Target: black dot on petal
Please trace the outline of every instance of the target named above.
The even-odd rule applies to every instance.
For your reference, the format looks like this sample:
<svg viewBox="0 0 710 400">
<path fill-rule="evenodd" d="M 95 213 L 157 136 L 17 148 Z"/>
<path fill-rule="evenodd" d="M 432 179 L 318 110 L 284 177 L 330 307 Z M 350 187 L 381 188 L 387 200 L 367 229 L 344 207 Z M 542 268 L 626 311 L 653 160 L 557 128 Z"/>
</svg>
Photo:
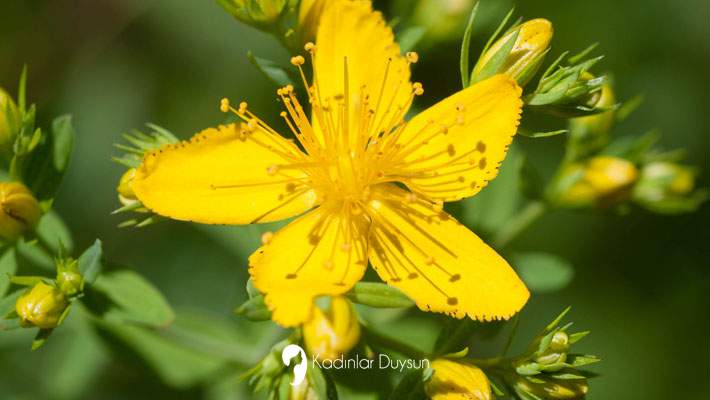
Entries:
<svg viewBox="0 0 710 400">
<path fill-rule="evenodd" d="M 455 297 L 449 297 L 447 300 L 447 304 L 452 306 L 458 304 L 458 299 Z"/>
<path fill-rule="evenodd" d="M 460 274 L 455 274 L 451 276 L 449 280 L 451 282 L 455 282 L 459 280 L 460 280 L 461 276 Z"/>
</svg>

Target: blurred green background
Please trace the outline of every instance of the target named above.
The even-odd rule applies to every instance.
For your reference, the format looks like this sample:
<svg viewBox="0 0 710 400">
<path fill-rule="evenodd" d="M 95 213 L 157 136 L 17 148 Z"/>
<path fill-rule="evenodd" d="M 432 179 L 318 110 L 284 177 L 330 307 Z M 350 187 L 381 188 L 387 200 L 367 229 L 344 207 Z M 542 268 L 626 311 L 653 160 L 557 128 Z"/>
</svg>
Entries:
<svg viewBox="0 0 710 400">
<path fill-rule="evenodd" d="M 77 250 L 87 247 L 97 236 L 104 241 L 106 255 L 115 263 L 129 266 L 157 285 L 177 310 L 205 309 L 237 331 L 244 330 L 249 343 L 261 340 L 267 345 L 274 340 L 261 329 L 254 331 L 229 313 L 245 297 L 246 258 L 258 241 L 258 229 L 206 227 L 170 222 L 139 230 L 115 228 L 123 217 L 109 215 L 118 205 L 114 188 L 123 168 L 110 161 L 121 133 L 153 121 L 184 138 L 203 128 L 223 121 L 217 105 L 220 98 L 247 99 L 259 115 L 278 115 L 273 86 L 247 61 L 246 50 L 253 49 L 258 56 L 281 61 L 289 57 L 271 37 L 236 22 L 213 1 L 163 0 L 6 0 L 0 2 L 0 86 L 14 92 L 23 63 L 29 66 L 29 98 L 38 105 L 40 124 L 46 126 L 54 115 L 73 113 L 78 134 L 74 158 L 56 206 L 75 235 Z M 710 398 L 710 377 L 703 365 L 710 355 L 705 332 L 709 330 L 710 206 L 694 214 L 671 218 L 638 211 L 622 216 L 590 212 L 556 212 L 546 216 L 516 241 L 512 251 L 529 250 L 554 252 L 573 262 L 576 273 L 572 285 L 558 293 L 535 295 L 522 314 L 521 344 L 568 304 L 574 307 L 570 317 L 580 329 L 593 331 L 581 348 L 605 359 L 595 370 L 603 376 L 592 381 L 590 399 L 645 399 Z M 710 168 L 710 74 L 710 27 L 710 4 L 705 0 L 666 1 L 662 0 L 595 1 L 523 0 L 516 2 L 518 15 L 549 18 L 555 25 L 554 56 L 566 49 L 579 50 L 598 40 L 598 52 L 607 56 L 596 70 L 613 72 L 618 98 L 626 99 L 643 92 L 644 105 L 615 131 L 619 134 L 639 134 L 656 127 L 663 133 L 663 146 L 687 148 L 688 160 L 704 169 L 699 185 L 707 187 Z M 234 376 L 213 375 L 209 384 L 191 386 L 189 379 L 176 386 L 166 384 L 148 365 L 129 351 L 113 350 L 76 322 L 61 330 L 41 351 L 29 352 L 30 333 L 0 334 L 0 399 L 73 399 L 222 398 Z M 413 74 L 428 89 L 421 104 L 432 102 L 458 89 L 458 37 L 419 49 L 422 57 Z M 489 206 L 484 199 L 464 202 L 456 212 L 483 237 L 502 223 L 508 211 Z M 554 165 L 562 155 L 563 136 L 542 140 L 518 139 L 518 145 L 543 167 Z M 479 47 L 513 2 L 490 0 L 482 25 L 477 27 L 475 43 Z M 407 337 L 430 342 L 440 317 L 418 316 L 401 327 Z M 495 181 L 488 196 L 514 196 L 514 179 Z M 390 5 L 380 0 L 375 6 L 389 12 Z M 236 391 L 233 398 L 248 398 L 249 393 Z"/>
</svg>

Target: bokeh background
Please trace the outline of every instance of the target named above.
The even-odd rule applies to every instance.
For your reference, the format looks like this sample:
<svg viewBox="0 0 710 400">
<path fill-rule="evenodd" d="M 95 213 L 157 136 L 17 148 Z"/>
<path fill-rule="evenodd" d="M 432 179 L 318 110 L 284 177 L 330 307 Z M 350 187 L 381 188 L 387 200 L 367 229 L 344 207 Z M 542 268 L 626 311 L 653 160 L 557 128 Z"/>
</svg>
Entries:
<svg viewBox="0 0 710 400">
<path fill-rule="evenodd" d="M 0 4 L 0 86 L 14 92 L 22 66 L 29 65 L 29 97 L 38 105 L 40 124 L 46 126 L 54 115 L 72 113 L 78 133 L 74 157 L 56 205 L 74 234 L 77 249 L 85 248 L 97 237 L 104 241 L 105 253 L 113 262 L 134 269 L 155 284 L 179 311 L 200 310 L 235 332 L 235 360 L 250 363 L 252 355 L 239 358 L 239 348 L 249 342 L 251 351 L 267 347 L 279 332 L 245 327 L 251 323 L 229 315 L 244 297 L 247 254 L 257 243 L 258 231 L 252 228 L 205 227 L 169 222 L 138 230 L 116 228 L 122 217 L 109 215 L 118 205 L 114 188 L 123 168 L 110 160 L 121 133 L 151 122 L 168 128 L 183 138 L 223 120 L 218 108 L 219 98 L 245 99 L 262 115 L 278 115 L 273 86 L 246 60 L 247 49 L 261 57 L 284 61 L 289 57 L 271 37 L 236 22 L 213 1 L 165 0 L 3 0 Z M 602 375 L 592 381 L 590 399 L 651 399 L 710 398 L 710 377 L 705 366 L 710 350 L 706 343 L 710 311 L 710 206 L 694 214 L 669 218 L 636 210 L 623 216 L 592 212 L 556 212 L 544 217 L 512 245 L 514 250 L 549 251 L 571 260 L 576 270 L 572 284 L 559 293 L 535 295 L 522 314 L 521 344 L 568 304 L 574 306 L 571 316 L 579 329 L 592 331 L 581 350 L 601 355 L 604 361 L 594 370 Z M 643 105 L 615 134 L 639 134 L 656 127 L 663 135 L 661 144 L 668 148 L 686 147 L 689 161 L 705 170 L 699 184 L 707 187 L 710 168 L 710 40 L 710 4 L 705 0 L 666 1 L 662 0 L 595 1 L 523 0 L 515 2 L 519 16 L 548 18 L 555 24 L 554 56 L 566 49 L 579 50 L 598 40 L 598 53 L 607 55 L 597 70 L 613 72 L 616 90 L 621 100 L 641 93 L 646 97 Z M 41 351 L 29 352 L 30 335 L 27 331 L 0 335 L 0 399 L 250 398 L 249 392 L 240 391 L 233 375 L 205 366 L 206 383 L 194 384 L 189 376 L 168 378 L 149 367 L 155 363 L 124 348 L 107 344 L 77 322 L 70 322 Z M 458 89 L 458 35 L 446 41 L 427 37 L 414 75 L 427 89 L 422 104 L 432 102 Z M 465 202 L 455 211 L 483 237 L 504 222 L 509 210 L 491 206 L 483 200 Z M 564 136 L 541 140 L 519 139 L 517 145 L 544 168 L 552 166 L 561 158 Z M 439 317 L 414 317 L 395 327 L 424 346 L 432 340 Z M 513 1 L 484 0 L 488 4 L 474 37 L 479 48 Z M 515 198 L 514 179 L 499 180 L 489 189 L 503 198 Z M 377 7 L 391 14 L 391 3 L 376 0 Z M 497 343 L 482 337 L 480 347 Z M 534 121 L 555 128 L 558 122 Z"/>
</svg>

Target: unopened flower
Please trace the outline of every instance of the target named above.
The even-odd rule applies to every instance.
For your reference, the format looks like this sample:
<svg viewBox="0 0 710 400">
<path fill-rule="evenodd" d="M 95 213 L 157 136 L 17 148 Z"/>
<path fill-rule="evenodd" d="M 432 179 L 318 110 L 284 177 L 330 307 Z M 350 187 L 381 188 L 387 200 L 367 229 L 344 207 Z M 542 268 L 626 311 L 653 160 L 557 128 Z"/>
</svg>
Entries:
<svg viewBox="0 0 710 400">
<path fill-rule="evenodd" d="M 564 399 L 569 400 L 584 399 L 589 389 L 587 379 L 556 379 L 543 375 L 531 377 L 520 377 L 514 385 L 514 389 L 519 393 L 536 396 L 531 398 L 550 399 Z"/>
<path fill-rule="evenodd" d="M 612 109 L 590 116 L 575 118 L 570 120 L 570 136 L 571 144 L 574 148 L 575 153 L 572 157 L 577 158 L 585 156 L 599 150 L 609 143 L 610 135 L 615 116 L 615 110 Z M 600 90 L 592 94 L 587 104 L 588 107 L 601 109 L 612 108 L 616 103 L 614 92 L 610 84 L 607 82 L 602 85 Z M 582 75 L 582 79 L 587 80 L 594 79 L 594 76 L 587 72 Z"/>
<path fill-rule="evenodd" d="M 312 317 L 315 297 L 325 295 L 336 296 L 347 292 L 363 277 L 369 260 L 382 279 L 406 293 L 423 310 L 482 320 L 507 319 L 522 308 L 530 292 L 504 259 L 443 209 L 444 202 L 475 196 L 495 176 L 516 131 L 522 106 L 520 87 L 506 75 L 498 75 L 456 93 L 406 122 L 405 117 L 415 97 L 425 92 L 421 83 L 410 83 L 410 63 L 417 61 L 416 53 L 401 54 L 390 27 L 368 1 L 337 0 L 322 13 L 316 42 L 305 45 L 313 62 L 315 80 L 308 82 L 302 68 L 306 61 L 302 55 L 291 58 L 302 74 L 312 110 L 307 114 L 290 85 L 276 91 L 286 109 L 281 114 L 300 146 L 284 138 L 249 110 L 246 101 L 234 106 L 224 99 L 220 108 L 232 111 L 242 122 L 204 130 L 187 142 L 167 146 L 147 154 L 135 174 L 132 187 L 139 200 L 155 213 L 175 219 L 214 224 L 246 224 L 270 222 L 304 214 L 276 233 L 249 258 L 251 276 L 276 322 L 287 327 L 302 325 Z"/>
<path fill-rule="evenodd" d="M 30 191 L 22 183 L 16 182 L 0 182 L 0 238 L 9 241 L 13 241 L 17 239 L 25 233 L 35 228 L 41 216 L 41 210 L 38 202 Z"/>
<path fill-rule="evenodd" d="M 526 22 L 517 26 L 496 41 L 479 59 L 473 71 L 473 82 L 479 81 L 481 75 L 491 68 L 489 64 L 500 57 L 499 52 L 510 50 L 502 63 L 491 73 L 503 73 L 513 78 L 522 86 L 526 85 L 539 69 L 549 48 L 553 33 L 552 23 L 546 19 L 538 18 Z M 517 35 L 512 48 L 507 47 L 513 39 Z"/>
<path fill-rule="evenodd" d="M 8 158 L 12 153 L 12 148 L 19 126 L 21 117 L 18 109 L 12 98 L 7 92 L 0 88 L 0 154 Z"/>
<path fill-rule="evenodd" d="M 479 368 L 474 365 L 445 359 L 437 359 L 432 362 L 431 368 L 435 371 L 432 377 L 426 384 L 425 389 L 428 396 L 433 400 L 488 400 L 493 398 L 490 385 L 484 372 Z"/>
<path fill-rule="evenodd" d="M 60 291 L 68 297 L 74 296 L 83 291 L 84 283 L 84 279 L 79 270 L 77 260 L 71 259 L 58 260 L 56 282 Z"/>
<path fill-rule="evenodd" d="M 289 0 L 218 0 L 219 3 L 231 14 L 240 21 L 258 28 L 266 30 L 273 28 L 272 25 L 278 21 L 284 11 L 285 7 L 289 4 Z"/>
<path fill-rule="evenodd" d="M 326 312 L 321 311 L 318 307 L 315 308 L 312 318 L 303 325 L 303 339 L 310 355 L 318 355 L 320 359 L 336 359 L 346 354 L 358 343 L 360 336 L 360 327 L 356 313 L 349 301 L 339 295 L 331 299 L 330 309 Z"/>
<path fill-rule="evenodd" d="M 666 161 L 654 161 L 643 166 L 638 183 L 634 186 L 633 197 L 635 202 L 655 212 L 664 213 L 677 213 L 691 211 L 695 209 L 708 198 L 707 190 L 695 190 L 695 180 L 697 172 L 695 168 Z"/>
<path fill-rule="evenodd" d="M 562 187 L 558 188 L 557 201 L 561 204 L 569 206 L 579 206 L 594 205 L 607 206 L 615 204 L 629 198 L 630 190 L 638 178 L 638 171 L 635 165 L 629 161 L 621 158 L 606 156 L 600 156 L 593 158 L 584 164 L 572 164 L 563 171 L 558 181 Z"/>
<path fill-rule="evenodd" d="M 16 301 L 16 312 L 20 319 L 22 325 L 26 327 L 37 327 L 43 329 L 49 329 L 54 328 L 59 324 L 62 315 L 68 306 L 68 302 L 64 294 L 57 288 L 43 282 L 39 282 Z"/>
</svg>

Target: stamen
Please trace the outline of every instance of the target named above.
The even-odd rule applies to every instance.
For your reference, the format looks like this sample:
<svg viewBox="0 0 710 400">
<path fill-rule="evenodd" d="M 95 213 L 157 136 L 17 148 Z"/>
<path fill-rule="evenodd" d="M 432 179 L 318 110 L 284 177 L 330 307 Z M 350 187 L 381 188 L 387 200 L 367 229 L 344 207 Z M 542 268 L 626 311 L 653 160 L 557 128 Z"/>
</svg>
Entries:
<svg viewBox="0 0 710 400">
<path fill-rule="evenodd" d="M 418 62 L 419 58 L 419 57 L 418 53 L 414 52 L 407 52 L 405 56 L 408 62 L 412 64 L 416 64 Z"/>
<path fill-rule="evenodd" d="M 304 64 L 305 62 L 305 60 L 303 56 L 297 55 L 299 56 L 296 56 L 292 57 L 290 61 L 292 65 L 296 66 L 300 66 Z"/>
<path fill-rule="evenodd" d="M 269 244 L 272 240 L 274 236 L 274 233 L 271 231 L 265 231 L 261 236 L 261 241 L 263 245 L 265 245 Z"/>
<path fill-rule="evenodd" d="M 220 111 L 224 113 L 225 113 L 229 112 L 230 108 L 230 103 L 228 98 L 222 98 L 220 102 Z"/>
</svg>

